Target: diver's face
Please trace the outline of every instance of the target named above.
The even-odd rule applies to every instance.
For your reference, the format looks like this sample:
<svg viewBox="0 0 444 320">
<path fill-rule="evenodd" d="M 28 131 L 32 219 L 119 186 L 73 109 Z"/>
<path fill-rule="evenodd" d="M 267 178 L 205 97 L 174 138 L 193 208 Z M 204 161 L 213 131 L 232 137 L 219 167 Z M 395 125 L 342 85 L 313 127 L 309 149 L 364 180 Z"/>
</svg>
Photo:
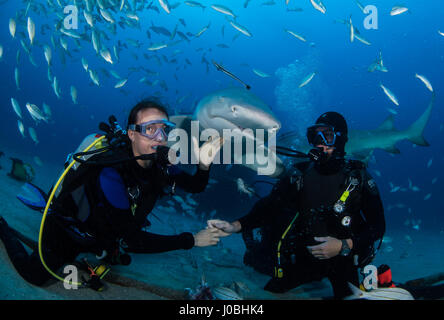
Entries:
<svg viewBox="0 0 444 320">
<path fill-rule="evenodd" d="M 155 147 L 161 145 L 166 145 L 167 141 L 162 135 L 158 135 L 152 139 L 145 136 L 138 132 L 132 130 L 128 130 L 128 136 L 132 143 L 132 148 L 134 156 L 138 156 L 144 154 L 152 154 L 156 152 Z M 137 118 L 136 124 L 141 124 L 149 121 L 166 119 L 167 115 L 159 110 L 154 108 L 150 108 L 139 111 Z M 160 127 L 165 125 L 161 123 L 158 123 L 153 126 Z M 141 164 L 142 164 L 142 161 L 137 161 Z"/>
</svg>

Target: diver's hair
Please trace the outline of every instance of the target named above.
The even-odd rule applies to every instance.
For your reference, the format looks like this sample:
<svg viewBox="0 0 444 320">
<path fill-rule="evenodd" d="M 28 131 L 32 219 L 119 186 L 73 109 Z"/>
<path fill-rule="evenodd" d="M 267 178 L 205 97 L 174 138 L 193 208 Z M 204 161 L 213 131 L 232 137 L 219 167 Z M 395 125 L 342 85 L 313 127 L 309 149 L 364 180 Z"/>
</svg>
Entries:
<svg viewBox="0 0 444 320">
<path fill-rule="evenodd" d="M 166 115 L 167 119 L 169 119 L 167 108 L 160 103 L 156 98 L 146 98 L 148 99 L 144 99 L 135 105 L 131 110 L 128 117 L 127 127 L 132 124 L 136 124 L 137 120 L 138 113 L 141 111 L 148 109 L 156 109 Z"/>
</svg>

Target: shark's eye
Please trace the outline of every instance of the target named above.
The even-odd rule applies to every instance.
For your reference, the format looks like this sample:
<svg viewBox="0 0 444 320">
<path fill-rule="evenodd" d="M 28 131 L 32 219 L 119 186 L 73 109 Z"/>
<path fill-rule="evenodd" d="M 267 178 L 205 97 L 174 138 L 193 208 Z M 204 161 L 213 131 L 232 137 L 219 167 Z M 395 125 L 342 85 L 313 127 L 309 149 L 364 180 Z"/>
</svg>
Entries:
<svg viewBox="0 0 444 320">
<path fill-rule="evenodd" d="M 236 113 L 237 109 L 235 106 L 232 106 L 231 109 L 233 113 Z"/>
</svg>

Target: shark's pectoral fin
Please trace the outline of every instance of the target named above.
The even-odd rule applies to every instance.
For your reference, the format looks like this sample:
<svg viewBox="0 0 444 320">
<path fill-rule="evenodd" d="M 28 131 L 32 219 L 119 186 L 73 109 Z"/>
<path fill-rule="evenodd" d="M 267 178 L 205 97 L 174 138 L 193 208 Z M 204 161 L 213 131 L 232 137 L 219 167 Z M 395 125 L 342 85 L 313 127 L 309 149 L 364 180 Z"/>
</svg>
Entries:
<svg viewBox="0 0 444 320">
<path fill-rule="evenodd" d="M 295 140 L 300 139 L 300 134 L 295 130 L 293 131 L 289 131 L 285 133 L 277 135 L 277 144 L 280 145 L 289 146 L 295 142 Z"/>
<path fill-rule="evenodd" d="M 264 175 L 268 176 L 272 178 L 277 178 L 281 176 L 285 171 L 285 166 L 282 160 L 271 149 L 264 145 L 257 145 L 255 150 L 246 150 L 242 154 L 234 153 L 233 156 L 233 160 L 235 164 L 240 164 L 252 170 L 256 171 L 258 175 Z"/>
<path fill-rule="evenodd" d="M 374 151 L 374 149 L 371 149 L 363 151 L 356 153 L 355 152 L 352 156 L 352 159 L 359 160 L 363 162 L 367 165 L 369 163 Z"/>
<path fill-rule="evenodd" d="M 412 137 L 408 138 L 409 141 L 417 145 L 422 146 L 430 146 L 430 145 L 425 139 L 423 136 L 414 136 L 416 137 Z"/>
<path fill-rule="evenodd" d="M 384 147 L 383 150 L 385 150 L 387 152 L 395 154 L 399 154 L 401 153 L 400 150 L 393 145 L 392 146 Z"/>
</svg>

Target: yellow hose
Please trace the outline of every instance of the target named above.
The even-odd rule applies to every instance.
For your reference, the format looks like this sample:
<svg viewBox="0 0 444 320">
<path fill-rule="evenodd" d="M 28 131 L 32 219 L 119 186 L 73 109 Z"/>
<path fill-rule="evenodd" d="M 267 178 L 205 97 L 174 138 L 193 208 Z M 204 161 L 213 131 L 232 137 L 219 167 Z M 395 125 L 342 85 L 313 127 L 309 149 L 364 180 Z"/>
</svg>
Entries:
<svg viewBox="0 0 444 320">
<path fill-rule="evenodd" d="M 39 256 L 43 265 L 48 272 L 57 279 L 65 283 L 69 283 L 66 279 L 61 277 L 51 270 L 46 264 L 43 257 L 42 250 L 42 240 L 43 230 L 47 214 L 48 211 L 55 193 L 61 183 L 68 172 L 76 162 L 74 159 L 70 164 L 64 171 L 53 188 L 51 193 L 46 204 L 45 210 L 44 210 L 41 222 L 39 234 L 38 246 Z M 105 136 L 101 136 L 88 146 L 83 152 L 87 152 L 99 142 L 105 138 Z M 80 286 L 83 284 L 81 283 L 71 282 L 75 285 Z"/>
</svg>

